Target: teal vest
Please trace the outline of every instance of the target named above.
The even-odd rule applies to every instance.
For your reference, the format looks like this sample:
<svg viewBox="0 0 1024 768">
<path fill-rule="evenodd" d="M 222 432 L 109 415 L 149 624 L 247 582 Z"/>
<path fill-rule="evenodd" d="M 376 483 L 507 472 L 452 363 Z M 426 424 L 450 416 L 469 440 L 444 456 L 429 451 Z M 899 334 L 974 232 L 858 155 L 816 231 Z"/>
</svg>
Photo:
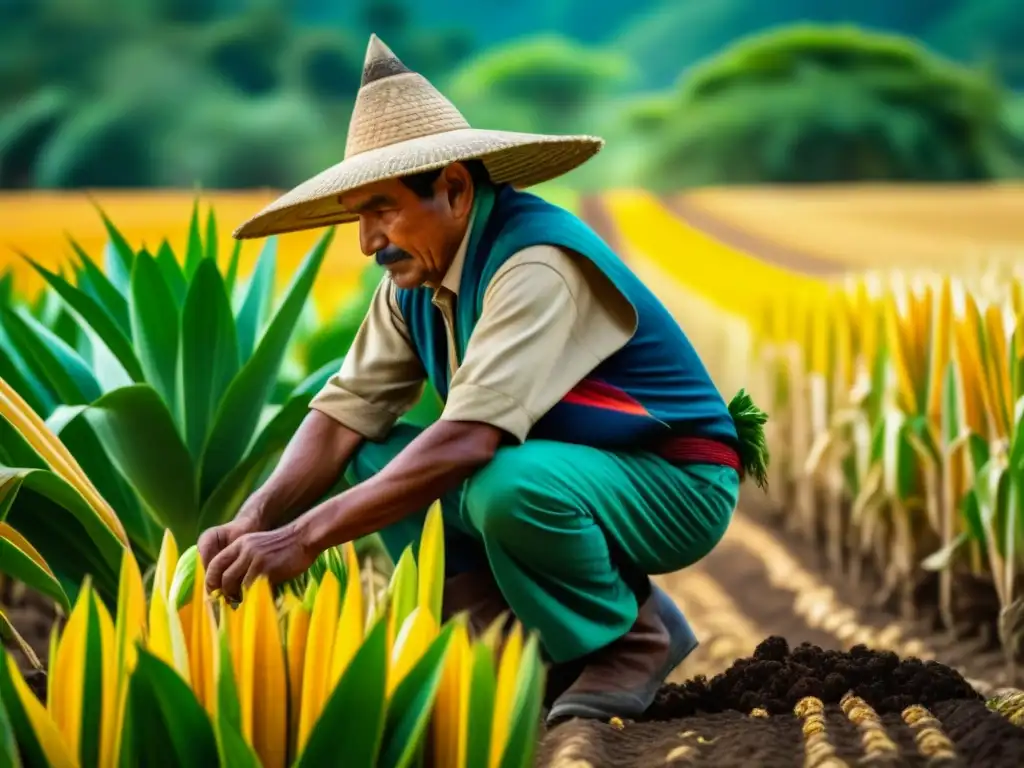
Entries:
<svg viewBox="0 0 1024 768">
<path fill-rule="evenodd" d="M 616 284 L 638 313 L 638 328 L 629 342 L 595 369 L 537 422 L 527 438 L 567 441 L 611 449 L 645 448 L 666 437 L 683 435 L 713 438 L 735 447 L 737 436 L 734 420 L 693 346 L 667 309 L 595 232 L 575 215 L 534 195 L 504 186 L 478 190 L 475 216 L 462 271 L 455 316 L 456 349 L 460 363 L 482 311 L 485 292 L 495 273 L 508 258 L 524 248 L 541 244 L 557 245 L 588 258 Z M 442 315 L 432 302 L 432 288 L 397 289 L 397 301 L 430 381 L 442 398 L 446 400 L 450 382 L 445 324 Z"/>
</svg>

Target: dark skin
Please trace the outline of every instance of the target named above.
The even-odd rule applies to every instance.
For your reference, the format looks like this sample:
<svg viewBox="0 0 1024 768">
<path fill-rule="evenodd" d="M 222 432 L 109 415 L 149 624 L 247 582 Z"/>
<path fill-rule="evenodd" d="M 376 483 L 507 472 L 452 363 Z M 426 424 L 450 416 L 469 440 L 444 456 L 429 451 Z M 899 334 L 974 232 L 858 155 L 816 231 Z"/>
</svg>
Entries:
<svg viewBox="0 0 1024 768">
<path fill-rule="evenodd" d="M 455 488 L 493 458 L 505 435 L 501 430 L 483 423 L 439 421 L 427 428 L 376 476 L 309 509 L 330 489 L 364 439 L 360 435 L 318 411 L 311 411 L 292 438 L 271 477 L 245 502 L 234 520 L 203 532 L 197 545 L 206 570 L 206 588 L 233 601 L 240 601 L 243 588 L 262 575 L 276 584 L 299 575 L 327 548 L 373 533 L 428 505 L 448 491 Z M 384 264 L 397 287 L 439 286 L 466 232 L 473 201 L 473 182 L 464 165 L 457 162 L 445 168 L 433 185 L 433 196 L 423 200 L 397 179 L 379 182 L 345 194 L 341 203 L 359 213 L 360 248 L 367 256 L 384 252 L 402 257 Z"/>
</svg>

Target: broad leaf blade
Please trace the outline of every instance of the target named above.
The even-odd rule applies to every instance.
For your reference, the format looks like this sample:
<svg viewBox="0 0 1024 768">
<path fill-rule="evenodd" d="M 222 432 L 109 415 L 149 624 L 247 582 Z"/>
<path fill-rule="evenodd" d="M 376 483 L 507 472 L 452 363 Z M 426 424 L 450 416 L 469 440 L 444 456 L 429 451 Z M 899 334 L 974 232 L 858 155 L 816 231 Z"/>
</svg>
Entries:
<svg viewBox="0 0 1024 768">
<path fill-rule="evenodd" d="M 202 260 L 196 269 L 183 309 L 181 340 L 182 409 L 181 414 L 185 429 L 186 443 L 192 455 L 199 459 L 209 431 L 209 426 L 226 389 L 239 370 L 238 344 L 234 322 L 224 285 L 215 262 Z"/>
<path fill-rule="evenodd" d="M 98 398 L 103 392 L 89 367 L 71 347 L 23 310 L 19 313 L 3 308 L 2 316 L 8 333 L 25 355 L 30 357 L 44 374 L 48 383 L 65 404 L 83 404 Z"/>
<path fill-rule="evenodd" d="M 248 360 L 256 346 L 256 342 L 271 309 L 276 269 L 277 239 L 272 237 L 267 240 L 258 258 L 248 284 L 248 288 L 237 317 L 239 348 L 242 361 Z"/>
<path fill-rule="evenodd" d="M 378 765 L 382 768 L 404 768 L 408 766 L 421 747 L 421 743 L 443 672 L 445 656 L 452 637 L 454 624 L 449 621 L 427 651 L 396 688 L 388 705 L 381 756 Z M 468 766 L 478 763 L 467 762 Z"/>
<path fill-rule="evenodd" d="M 191 281 L 203 259 L 204 254 L 199 223 L 199 207 L 198 198 L 194 201 L 190 224 L 184 266 L 184 273 L 186 278 Z"/>
<path fill-rule="evenodd" d="M 162 275 L 174 298 L 176 307 L 180 309 L 183 304 L 188 286 L 181 266 L 178 262 L 168 241 L 164 238 L 157 252 L 156 261 Z"/>
<path fill-rule="evenodd" d="M 142 381 L 143 377 L 141 366 L 132 348 L 131 343 L 127 336 L 94 299 L 62 278 L 29 259 L 30 263 L 67 303 L 83 322 L 88 324 L 121 364 L 133 381 Z"/>
<path fill-rule="evenodd" d="M 213 729 L 209 719 L 192 692 L 175 670 L 147 651 L 140 649 L 137 666 L 130 680 L 121 755 L 121 766 L 160 765 L 187 766 L 218 765 L 218 751 Z"/>
<path fill-rule="evenodd" d="M 159 521 L 171 529 L 180 547 L 186 547 L 195 542 L 197 534 L 198 506 L 195 491 L 195 475 L 192 460 L 176 429 L 170 413 L 158 394 L 149 385 L 141 384 L 115 390 L 93 403 L 84 413 L 115 465 Z"/>
<path fill-rule="evenodd" d="M 295 768 L 318 768 L 322 766 L 351 766 L 355 768 L 374 768 L 380 747 L 384 722 L 385 700 L 384 692 L 387 661 L 385 621 L 378 621 L 365 639 L 331 693 L 321 714 L 297 763 Z M 339 745 L 344 745 L 342 752 Z"/>
<path fill-rule="evenodd" d="M 177 366 L 179 347 L 179 317 L 173 294 L 155 259 L 145 252 L 139 252 L 131 277 L 130 292 L 130 318 L 132 338 L 146 379 L 173 409 L 177 402 L 176 391 Z"/>
<path fill-rule="evenodd" d="M 70 244 L 82 262 L 82 274 L 79 283 L 86 282 L 91 289 L 92 294 L 124 333 L 129 333 L 130 329 L 127 302 L 124 296 L 95 263 L 81 246 L 74 239 L 69 237 Z"/>
<path fill-rule="evenodd" d="M 3 521 L 0 525 L 0 572 L 17 580 L 58 602 L 65 611 L 70 611 L 70 604 L 56 577 L 40 555 L 28 540 L 7 523 Z"/>
<path fill-rule="evenodd" d="M 262 408 L 273 388 L 277 372 L 304 304 L 308 298 L 331 238 L 329 231 L 305 259 L 287 292 L 284 301 L 268 327 L 254 353 L 228 387 L 203 452 L 200 487 L 205 498 L 241 459 L 259 422 Z"/>
<path fill-rule="evenodd" d="M 216 734 L 221 765 L 242 768 L 261 768 L 260 761 L 250 745 L 246 741 L 242 730 L 241 712 L 234 672 L 227 621 L 221 624 L 218 636 L 220 652 L 219 670 L 217 680 L 217 715 Z"/>
</svg>

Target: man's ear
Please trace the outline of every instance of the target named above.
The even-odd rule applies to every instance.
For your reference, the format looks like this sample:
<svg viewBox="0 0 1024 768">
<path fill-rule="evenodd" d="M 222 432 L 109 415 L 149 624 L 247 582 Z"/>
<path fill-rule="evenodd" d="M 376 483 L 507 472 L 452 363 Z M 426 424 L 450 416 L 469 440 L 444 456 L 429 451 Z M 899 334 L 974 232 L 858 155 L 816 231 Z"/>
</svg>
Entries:
<svg viewBox="0 0 1024 768">
<path fill-rule="evenodd" d="M 444 182 L 448 205 L 453 215 L 457 218 L 462 218 L 468 216 L 472 206 L 474 196 L 472 178 L 467 168 L 460 161 L 446 166 L 441 176 Z"/>
</svg>

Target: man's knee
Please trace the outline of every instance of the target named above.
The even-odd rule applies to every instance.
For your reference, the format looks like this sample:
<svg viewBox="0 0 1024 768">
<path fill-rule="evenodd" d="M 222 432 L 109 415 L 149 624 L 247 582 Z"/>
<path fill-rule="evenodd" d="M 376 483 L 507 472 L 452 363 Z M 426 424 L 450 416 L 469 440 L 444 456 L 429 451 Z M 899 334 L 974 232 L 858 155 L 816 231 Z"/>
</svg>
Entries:
<svg viewBox="0 0 1024 768">
<path fill-rule="evenodd" d="M 486 539 L 503 539 L 519 535 L 536 522 L 537 516 L 558 512 L 557 479 L 545 457 L 550 455 L 550 448 L 541 441 L 531 441 L 518 446 L 501 448 L 490 462 L 467 482 L 464 500 L 468 523 Z"/>
</svg>

